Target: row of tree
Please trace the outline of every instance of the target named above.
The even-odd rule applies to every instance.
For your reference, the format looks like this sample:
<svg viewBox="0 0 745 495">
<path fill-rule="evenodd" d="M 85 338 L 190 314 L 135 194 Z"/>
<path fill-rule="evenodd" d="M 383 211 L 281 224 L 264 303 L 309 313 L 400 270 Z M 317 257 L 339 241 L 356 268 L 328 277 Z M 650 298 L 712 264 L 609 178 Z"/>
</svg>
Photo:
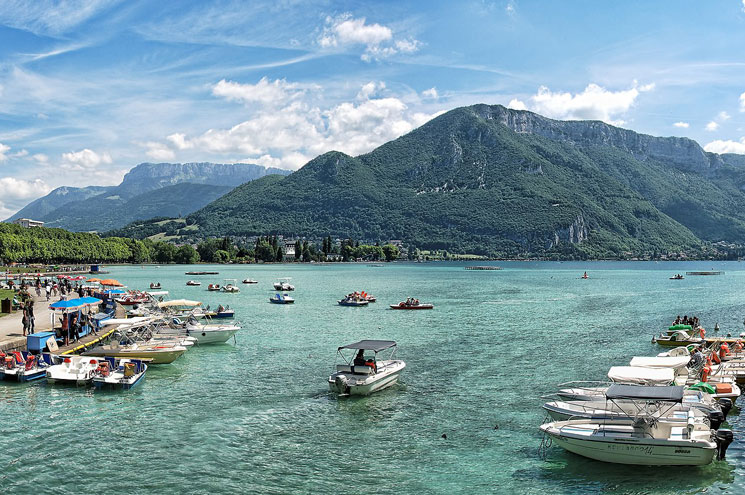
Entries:
<svg viewBox="0 0 745 495">
<path fill-rule="evenodd" d="M 228 237 L 207 239 L 199 243 L 195 248 L 187 244 L 180 246 L 165 241 L 143 240 L 115 237 L 100 238 L 97 234 L 70 232 L 62 229 L 38 228 L 24 228 L 15 224 L 0 223 L 0 259 L 5 263 L 91 263 L 118 262 L 145 263 L 149 262 L 191 264 L 201 261 L 217 263 L 238 262 L 280 262 L 285 260 L 284 243 L 276 236 L 259 236 L 253 245 L 238 245 Z M 294 260 L 303 262 L 335 260 L 352 261 L 360 259 L 373 261 L 398 259 L 399 249 L 391 244 L 382 245 L 367 245 L 351 239 L 342 240 L 340 244 L 334 243 L 330 236 L 322 239 L 320 246 L 307 240 L 296 240 L 294 247 Z"/>
</svg>

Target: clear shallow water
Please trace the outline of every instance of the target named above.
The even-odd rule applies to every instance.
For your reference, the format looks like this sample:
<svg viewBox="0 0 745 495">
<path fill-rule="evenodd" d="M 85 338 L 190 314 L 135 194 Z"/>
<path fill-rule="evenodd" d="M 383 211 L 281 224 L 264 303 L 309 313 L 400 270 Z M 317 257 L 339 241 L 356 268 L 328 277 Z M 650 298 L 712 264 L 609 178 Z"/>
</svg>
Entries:
<svg viewBox="0 0 745 495">
<path fill-rule="evenodd" d="M 340 265 L 203 266 L 195 269 L 220 271 L 220 275 L 199 277 L 202 287 L 186 287 L 188 266 L 110 267 L 111 276 L 136 289 L 158 280 L 173 298 L 197 299 L 216 307 L 220 302 L 234 307 L 243 326 L 235 344 L 195 348 L 173 364 L 151 368 L 143 385 L 128 393 L 0 382 L 0 487 L 23 494 L 52 484 L 72 493 L 91 493 L 113 488 L 133 493 L 365 492 L 434 493 L 695 493 L 705 490 L 721 493 L 745 492 L 745 420 L 729 417 L 735 437 L 726 462 L 695 469 L 621 467 L 587 460 L 553 447 L 545 461 L 538 458 L 543 395 L 553 392 L 562 381 L 604 378 L 609 366 L 626 364 L 631 356 L 661 352 L 649 341 L 678 314 L 697 314 L 710 332 L 717 320 L 724 332 L 743 330 L 745 269 L 744 263 L 499 263 L 503 271 L 465 271 L 462 264 Z M 408 363 L 399 385 L 367 398 L 338 399 L 328 394 L 326 380 L 333 368 L 336 347 L 363 338 L 395 339 L 399 344 L 398 356 Z M 296 305 L 280 306 L 268 303 L 272 281 L 285 276 L 294 277 Z M 354 289 L 376 294 L 379 302 L 364 308 L 339 307 L 334 301 Z M 436 303 L 435 311 L 391 312 L 386 306 L 410 295 Z M 206 283 L 250 277 L 261 283 L 241 287 L 241 294 L 207 293 Z M 676 272 L 722 269 L 726 275 L 667 280 Z M 578 279 L 585 269 L 592 278 Z"/>
</svg>

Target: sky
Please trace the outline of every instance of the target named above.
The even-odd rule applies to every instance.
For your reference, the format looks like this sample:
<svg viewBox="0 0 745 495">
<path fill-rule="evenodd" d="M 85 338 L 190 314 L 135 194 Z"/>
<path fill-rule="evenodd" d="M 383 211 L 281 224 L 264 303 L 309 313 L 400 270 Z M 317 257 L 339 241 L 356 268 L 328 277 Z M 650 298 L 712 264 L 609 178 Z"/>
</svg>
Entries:
<svg viewBox="0 0 745 495">
<path fill-rule="evenodd" d="M 476 103 L 499 104 L 559 119 L 596 119 L 651 135 L 690 137 L 712 152 L 745 153 L 745 0 L 625 2 L 502 0 L 336 2 L 332 1 L 181 1 L 175 2 L 100 0 L 79 1 L 0 1 L 0 219 L 58 186 L 117 185 L 128 170 L 142 162 L 246 162 L 295 170 L 317 155 L 334 149 L 356 156 L 404 134 L 447 110 Z"/>
</svg>

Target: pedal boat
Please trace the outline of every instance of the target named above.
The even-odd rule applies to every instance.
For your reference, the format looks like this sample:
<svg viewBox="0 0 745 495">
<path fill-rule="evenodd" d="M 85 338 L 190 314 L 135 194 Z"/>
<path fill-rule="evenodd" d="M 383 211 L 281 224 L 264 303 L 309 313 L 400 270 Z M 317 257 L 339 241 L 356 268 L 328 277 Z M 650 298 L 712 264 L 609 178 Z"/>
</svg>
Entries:
<svg viewBox="0 0 745 495">
<path fill-rule="evenodd" d="M 406 366 L 403 360 L 393 360 L 397 345 L 395 341 L 369 340 L 364 340 L 340 347 L 336 351 L 344 364 L 336 364 L 336 370 L 328 379 L 330 391 L 341 396 L 354 395 L 366 396 L 389 387 L 397 383 L 400 374 Z M 355 357 L 354 351 L 360 352 L 371 351 L 373 355 L 365 360 L 366 364 L 361 364 Z M 388 359 L 378 361 L 378 353 L 391 349 Z M 341 351 L 352 350 L 351 354 L 347 353 L 349 357 Z"/>
<path fill-rule="evenodd" d="M 270 303 L 279 304 L 292 304 L 295 302 L 294 298 L 293 298 L 287 294 L 282 294 L 278 293 L 274 296 L 268 299 Z"/>
<path fill-rule="evenodd" d="M 273 286 L 276 291 L 280 291 L 284 292 L 291 291 L 295 290 L 295 287 L 289 283 L 292 278 L 280 278 L 277 282 L 273 283 Z"/>
<path fill-rule="evenodd" d="M 144 378 L 147 370 L 147 366 L 143 360 L 129 359 L 118 359 L 111 357 L 107 357 L 100 361 L 98 366 L 94 373 L 92 380 L 94 386 L 99 389 L 104 388 L 111 388 L 127 390 L 132 388 L 139 384 Z"/>
<path fill-rule="evenodd" d="M 32 354 L 26 351 L 13 351 L 6 354 L 0 351 L 0 379 L 13 380 L 21 382 L 30 381 L 46 377 L 46 369 L 53 364 L 51 355 L 46 353 L 42 354 Z"/>
<path fill-rule="evenodd" d="M 46 369 L 46 378 L 48 383 L 53 384 L 67 384 L 84 385 L 90 383 L 93 377 L 93 373 L 97 368 L 100 360 L 96 358 L 92 358 L 88 356 L 82 356 L 72 355 L 70 356 L 61 356 L 61 363 L 50 366 Z"/>
</svg>

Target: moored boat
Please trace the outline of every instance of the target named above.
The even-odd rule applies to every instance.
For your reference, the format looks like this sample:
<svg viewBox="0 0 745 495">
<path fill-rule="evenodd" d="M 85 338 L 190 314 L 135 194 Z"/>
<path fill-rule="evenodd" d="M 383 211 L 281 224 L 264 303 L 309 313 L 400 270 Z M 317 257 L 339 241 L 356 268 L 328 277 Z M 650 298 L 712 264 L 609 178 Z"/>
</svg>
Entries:
<svg viewBox="0 0 745 495">
<path fill-rule="evenodd" d="M 221 288 L 220 284 L 209 284 L 207 290 L 210 291 L 220 291 L 221 289 Z"/>
<path fill-rule="evenodd" d="M 60 364 L 53 364 L 46 369 L 46 378 L 48 383 L 85 385 L 91 382 L 94 370 L 98 367 L 99 359 L 86 356 L 81 356 L 74 355 L 70 356 L 62 356 Z"/>
<path fill-rule="evenodd" d="M 134 359 L 118 359 L 111 357 L 106 357 L 100 361 L 98 366 L 94 372 L 92 380 L 93 384 L 96 388 L 102 388 L 106 387 L 127 390 L 132 388 L 139 384 L 144 378 L 147 370 L 147 366 L 144 360 Z"/>
<path fill-rule="evenodd" d="M 111 357 L 150 360 L 151 364 L 170 364 L 186 352 L 188 348 L 177 343 L 171 342 L 136 343 L 122 345 L 117 341 L 112 341 L 111 343 L 97 346 L 84 352 L 82 356 Z"/>
<path fill-rule="evenodd" d="M 188 286 L 201 286 L 201 282 L 193 280 L 188 280 L 186 284 Z"/>
<path fill-rule="evenodd" d="M 285 277 L 286 278 L 281 278 L 276 282 L 274 282 L 273 286 L 275 290 L 284 292 L 291 291 L 295 290 L 295 286 L 290 283 L 291 278 Z"/>
<path fill-rule="evenodd" d="M 231 293 L 236 293 L 240 292 L 240 290 L 236 284 L 237 280 L 235 279 L 225 279 L 225 283 L 221 289 L 222 292 Z"/>
<path fill-rule="evenodd" d="M 258 281 L 254 280 L 250 278 L 247 278 L 242 281 L 243 284 L 258 284 Z"/>
<path fill-rule="evenodd" d="M 24 382 L 44 378 L 46 375 L 47 368 L 53 364 L 51 355 L 46 353 L 42 354 L 32 354 L 26 351 L 13 351 L 6 353 L 0 352 L 0 379 L 13 380 Z"/>
<path fill-rule="evenodd" d="M 367 395 L 392 386 L 397 382 L 400 374 L 406 366 L 403 360 L 393 360 L 397 345 L 395 341 L 373 340 L 363 340 L 358 342 L 339 347 L 336 352 L 343 362 L 342 364 L 337 364 L 335 371 L 328 379 L 330 391 L 342 395 Z M 388 359 L 378 360 L 378 353 L 391 349 Z M 351 356 L 343 354 L 344 350 L 352 350 Z M 365 351 L 372 351 L 371 355 L 365 356 Z M 357 351 L 356 356 L 353 351 Z"/>
</svg>

